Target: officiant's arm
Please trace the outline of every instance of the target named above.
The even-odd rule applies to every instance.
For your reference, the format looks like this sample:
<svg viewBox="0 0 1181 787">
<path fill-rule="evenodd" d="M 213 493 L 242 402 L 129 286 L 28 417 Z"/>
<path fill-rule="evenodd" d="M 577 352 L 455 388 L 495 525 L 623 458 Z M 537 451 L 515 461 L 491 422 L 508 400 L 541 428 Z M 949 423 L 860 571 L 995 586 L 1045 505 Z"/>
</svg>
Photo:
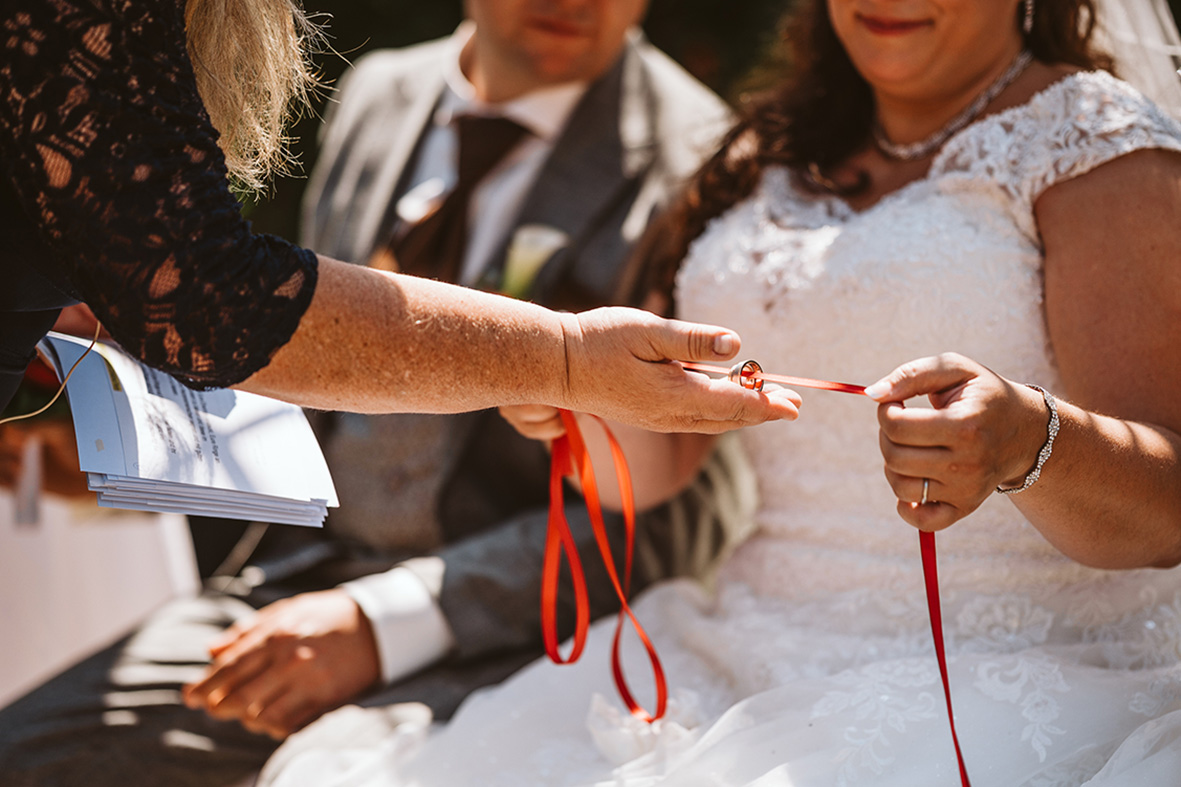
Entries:
<svg viewBox="0 0 1181 787">
<path fill-rule="evenodd" d="M 579 314 L 560 314 L 532 304 L 419 278 L 392 274 L 321 258 L 316 292 L 292 339 L 276 352 L 270 364 L 236 387 L 310 407 L 372 413 L 397 411 L 450 412 L 479 409 L 507 403 L 539 402 L 599 413 L 608 417 L 660 430 L 717 432 L 795 414 L 791 402 L 708 381 L 661 361 L 673 358 L 711 360 L 730 358 L 738 351 L 738 336 L 724 329 L 663 320 L 635 309 L 607 308 Z"/>
<path fill-rule="evenodd" d="M 1061 374 L 1063 389 L 1054 392 L 1060 428 L 1035 483 L 1009 498 L 1058 550 L 1082 563 L 1102 568 L 1165 567 L 1181 563 L 1181 324 L 1181 236 L 1176 221 L 1181 212 L 1181 154 L 1147 150 L 1128 155 L 1045 191 L 1035 206 L 1045 250 L 1045 309 L 1049 337 Z M 938 530 L 968 514 L 998 487 L 1022 487 L 1048 442 L 1051 414 L 1043 394 L 1020 383 L 1044 383 L 1038 380 L 1009 381 L 959 356 L 941 356 L 906 364 L 869 391 L 885 404 L 879 410 L 888 477 L 898 497 L 901 516 L 923 530 Z M 936 410 L 898 407 L 898 402 L 914 394 L 931 394 Z M 928 504 L 919 505 L 924 477 L 928 483 Z"/>
</svg>

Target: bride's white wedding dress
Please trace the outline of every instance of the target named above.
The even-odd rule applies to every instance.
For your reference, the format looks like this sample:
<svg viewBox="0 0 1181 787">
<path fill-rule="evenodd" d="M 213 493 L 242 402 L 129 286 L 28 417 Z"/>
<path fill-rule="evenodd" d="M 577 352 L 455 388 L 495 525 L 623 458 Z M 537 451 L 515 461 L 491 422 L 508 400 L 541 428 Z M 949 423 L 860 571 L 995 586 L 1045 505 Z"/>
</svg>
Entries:
<svg viewBox="0 0 1181 787">
<path fill-rule="evenodd" d="M 634 605 L 667 667 L 673 698 L 668 718 L 650 727 L 627 716 L 613 690 L 607 657 L 613 620 L 599 623 L 581 663 L 563 668 L 541 660 L 500 686 L 473 696 L 450 724 L 427 732 L 407 727 L 375 751 L 310 755 L 292 764 L 279 783 L 461 787 L 586 785 L 931 786 L 959 784 L 927 616 L 916 532 L 899 518 L 881 467 L 875 405 L 862 397 L 806 390 L 800 421 L 748 429 L 743 436 L 761 488 L 757 533 L 726 562 L 714 596 L 685 581 L 656 586 Z M 980 120 L 949 141 L 927 175 L 858 214 L 834 197 L 804 195 L 784 170 L 768 171 L 756 193 L 713 222 L 691 251 L 677 281 L 683 317 L 735 327 L 744 339 L 743 353 L 771 371 L 868 384 L 907 360 L 954 349 L 1009 378 L 1061 389 L 1043 314 L 1039 242 L 1031 205 L 1045 188 L 1144 147 L 1181 151 L 1181 128 L 1128 87 L 1103 73 L 1068 76 L 1024 105 Z M 1047 544 L 1005 496 L 994 495 L 971 516 L 937 537 L 953 704 L 968 770 L 974 787 L 1177 787 L 1181 779 L 1181 570 L 1098 571 L 1076 565 Z M 648 663 L 638 646 L 627 654 L 632 687 L 651 685 Z"/>
</svg>

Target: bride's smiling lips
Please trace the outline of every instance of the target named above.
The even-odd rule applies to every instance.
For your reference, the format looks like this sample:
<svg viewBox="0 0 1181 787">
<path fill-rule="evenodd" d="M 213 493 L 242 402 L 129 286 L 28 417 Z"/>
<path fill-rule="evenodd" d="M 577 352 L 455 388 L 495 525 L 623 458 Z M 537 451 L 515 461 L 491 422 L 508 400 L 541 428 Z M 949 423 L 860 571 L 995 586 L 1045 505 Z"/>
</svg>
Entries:
<svg viewBox="0 0 1181 787">
<path fill-rule="evenodd" d="M 900 36 L 912 33 L 933 26 L 933 21 L 928 19 L 911 20 L 897 19 L 880 16 L 874 16 L 858 13 L 856 17 L 857 21 L 873 34 L 885 36 Z"/>
</svg>

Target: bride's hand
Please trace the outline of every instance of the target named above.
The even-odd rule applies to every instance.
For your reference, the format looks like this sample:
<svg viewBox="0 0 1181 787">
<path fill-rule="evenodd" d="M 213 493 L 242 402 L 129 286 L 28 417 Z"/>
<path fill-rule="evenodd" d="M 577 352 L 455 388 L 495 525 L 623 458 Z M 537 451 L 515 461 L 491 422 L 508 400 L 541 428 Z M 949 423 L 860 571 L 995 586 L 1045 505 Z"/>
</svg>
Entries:
<svg viewBox="0 0 1181 787">
<path fill-rule="evenodd" d="M 548 405 L 514 405 L 499 407 L 499 414 L 524 437 L 545 442 L 549 442 L 565 434 L 565 427 L 561 419 L 559 409 Z"/>
<path fill-rule="evenodd" d="M 950 353 L 905 363 L 866 390 L 867 395 L 879 402 L 880 445 L 885 461 L 885 475 L 899 501 L 898 510 L 902 518 L 922 531 L 942 530 L 974 511 L 997 487 L 1019 486 L 1034 464 L 1045 440 L 1048 415 L 1044 400 L 1038 391 L 1008 380 L 966 357 Z M 926 395 L 934 409 L 903 407 L 904 399 Z M 922 502 L 926 482 L 926 503 Z"/>
</svg>

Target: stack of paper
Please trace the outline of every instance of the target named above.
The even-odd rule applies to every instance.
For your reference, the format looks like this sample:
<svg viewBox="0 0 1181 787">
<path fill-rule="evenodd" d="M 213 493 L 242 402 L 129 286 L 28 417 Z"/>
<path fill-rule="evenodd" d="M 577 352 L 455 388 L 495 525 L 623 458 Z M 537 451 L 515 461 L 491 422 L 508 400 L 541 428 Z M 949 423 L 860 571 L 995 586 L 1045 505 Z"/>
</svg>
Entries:
<svg viewBox="0 0 1181 787">
<path fill-rule="evenodd" d="M 296 406 L 268 398 L 227 389 L 194 392 L 166 374 L 150 369 L 116 348 L 100 343 L 84 358 L 67 383 L 81 466 L 101 506 L 232 518 L 240 520 L 321 526 L 329 507 L 338 505 L 332 480 L 321 451 L 303 412 Z M 51 332 L 41 344 L 42 352 L 62 377 L 85 351 L 90 341 Z"/>
</svg>

